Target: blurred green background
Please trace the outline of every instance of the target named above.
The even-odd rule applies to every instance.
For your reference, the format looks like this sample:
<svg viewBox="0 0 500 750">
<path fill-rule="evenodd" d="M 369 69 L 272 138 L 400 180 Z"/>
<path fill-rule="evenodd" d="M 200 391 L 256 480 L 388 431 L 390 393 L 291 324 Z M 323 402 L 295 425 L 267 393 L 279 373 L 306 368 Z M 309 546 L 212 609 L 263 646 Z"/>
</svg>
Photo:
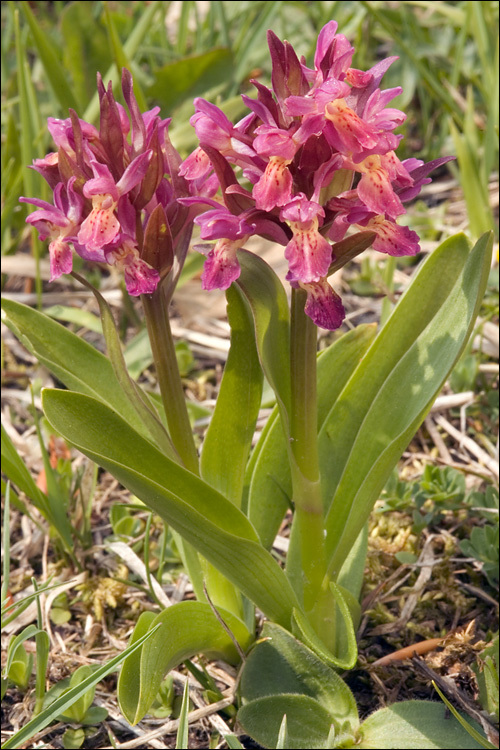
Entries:
<svg viewBox="0 0 500 750">
<path fill-rule="evenodd" d="M 498 3 L 493 1 L 441 2 L 277 2 L 267 1 L 239 2 L 157 2 L 5 2 L 1 6 L 2 22 L 2 254 L 16 252 L 29 208 L 18 203 L 19 194 L 50 198 L 48 188 L 38 174 L 25 166 L 53 149 L 46 125 L 47 116 L 66 118 L 70 106 L 86 121 L 98 122 L 98 102 L 95 90 L 96 71 L 100 71 L 105 81 L 112 80 L 119 96 L 119 69 L 126 65 L 133 73 L 137 97 L 142 108 L 160 105 L 162 117 L 173 116 L 172 139 L 184 157 L 197 143 L 188 120 L 193 111 L 192 97 L 201 95 L 219 104 L 234 121 L 245 113 L 239 94 L 254 92 L 248 79 L 255 77 L 268 84 L 271 70 L 265 32 L 270 28 L 280 37 L 288 39 L 311 65 L 318 32 L 332 18 L 356 47 L 354 67 L 366 69 L 388 54 L 400 56 L 383 79 L 384 88 L 402 85 L 405 91 L 394 103 L 409 114 L 402 130 L 405 136 L 398 153 L 402 159 L 413 155 L 427 160 L 452 152 L 458 160 L 448 167 L 462 185 L 467 205 L 469 235 L 474 238 L 496 225 L 491 203 L 492 177 L 498 170 Z M 41 251 L 34 236 L 32 252 L 37 256 Z"/>
</svg>

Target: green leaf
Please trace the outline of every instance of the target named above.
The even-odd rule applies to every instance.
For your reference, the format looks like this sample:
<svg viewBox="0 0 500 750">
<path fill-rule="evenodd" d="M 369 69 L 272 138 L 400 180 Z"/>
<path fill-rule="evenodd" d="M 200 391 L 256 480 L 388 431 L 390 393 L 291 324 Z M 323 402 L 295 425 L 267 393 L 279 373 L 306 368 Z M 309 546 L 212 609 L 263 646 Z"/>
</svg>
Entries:
<svg viewBox="0 0 500 750">
<path fill-rule="evenodd" d="M 255 335 L 259 357 L 263 371 L 276 396 L 278 403 L 286 434 L 290 431 L 288 427 L 291 398 L 290 369 L 290 323 L 289 308 L 285 290 L 278 277 L 266 262 L 258 256 L 245 250 L 239 250 L 238 255 L 242 273 L 236 282 L 249 304 L 254 319 Z"/>
<path fill-rule="evenodd" d="M 273 542 L 292 495 L 292 488 L 286 441 L 276 408 L 271 415 L 251 458 L 251 472 L 248 505 L 248 515 L 258 532 L 264 546 L 269 549 Z M 336 400 L 374 338 L 376 334 L 376 327 L 372 325 L 361 325 L 340 338 L 320 354 L 317 365 L 318 389 L 318 425 L 320 429 Z"/>
<path fill-rule="evenodd" d="M 198 96 L 215 87 L 228 81 L 234 68 L 233 56 L 231 50 L 220 48 L 198 55 L 188 57 L 168 63 L 158 70 L 155 75 L 155 83 L 147 89 L 148 98 L 153 98 L 167 111 L 171 111 L 178 106 L 185 100 Z"/>
<path fill-rule="evenodd" d="M 254 341 L 252 318 L 244 299 L 237 290 L 230 288 L 227 292 L 228 305 L 227 309 L 228 319 L 231 329 L 231 344 L 214 412 L 208 429 L 204 439 L 200 465 L 202 477 L 240 508 L 245 470 L 261 402 L 263 377 Z"/>
<path fill-rule="evenodd" d="M 294 717 L 298 715 L 303 716 L 312 711 L 318 716 L 327 737 L 332 723 L 339 725 L 346 723 L 354 732 L 359 723 L 356 702 L 353 695 L 343 680 L 308 648 L 278 625 L 266 621 L 259 640 L 248 656 L 242 671 L 240 685 L 243 707 L 238 713 L 238 719 L 252 736 L 267 747 L 275 747 L 283 714 L 287 714 L 288 734 L 290 742 L 295 742 L 300 728 L 300 722 L 295 722 Z M 262 715 L 262 726 L 259 730 L 258 712 L 247 708 L 257 701 L 274 700 L 281 696 L 284 702 L 270 710 L 273 704 L 260 703 L 267 716 Z M 294 744 L 289 747 L 311 747 L 307 741 L 304 745 Z M 290 695 L 297 699 L 290 704 Z M 298 698 L 304 698 L 306 702 L 301 702 Z M 255 724 L 249 715 L 255 718 Z"/>
<path fill-rule="evenodd" d="M 433 679 L 432 684 L 438 694 L 443 701 L 450 712 L 468 734 L 484 748 L 488 750 L 492 748 L 496 747 L 486 739 L 481 733 L 458 712 L 446 697 L 434 680 Z"/>
<path fill-rule="evenodd" d="M 81 722 L 90 708 L 94 699 L 95 691 L 95 686 L 92 686 L 83 693 L 77 701 L 76 701 L 61 714 L 63 719 L 77 723 Z M 76 687 L 93 675 L 94 669 L 87 665 L 81 665 L 72 675 L 69 684 L 69 689 Z"/>
<path fill-rule="evenodd" d="M 131 644 L 151 628 L 161 625 L 159 629 L 140 652 L 135 653 L 124 662 L 118 684 L 118 697 L 123 714 L 131 724 L 135 724 L 142 719 L 153 703 L 166 673 L 183 661 L 202 652 L 212 658 L 222 658 L 233 664 L 237 664 L 240 658 L 232 640 L 208 604 L 203 602 L 183 601 L 168 608 L 155 617 L 148 613 L 142 614 L 133 633 Z M 221 617 L 243 650 L 248 649 L 252 636 L 242 622 L 229 612 L 220 609 Z"/>
<path fill-rule="evenodd" d="M 28 3 L 21 3 L 20 7 L 28 23 L 31 32 L 46 75 L 56 98 L 59 102 L 64 113 L 66 115 L 68 108 L 78 109 L 78 103 L 68 82 L 65 75 L 65 69 L 62 65 L 56 54 L 54 45 L 49 40 L 46 35 L 42 30 L 39 23 L 33 14 Z"/>
<path fill-rule="evenodd" d="M 307 617 L 299 610 L 295 609 L 293 613 L 293 631 L 300 635 L 301 640 L 319 656 L 328 665 L 342 669 L 353 669 L 357 659 L 357 646 L 352 614 L 346 600 L 350 593 L 330 581 L 330 587 L 332 599 L 330 606 L 331 611 L 335 613 L 335 617 L 331 615 L 333 630 L 331 638 L 335 652 L 329 650 L 318 636 Z M 352 596 L 351 606 L 356 607 L 357 603 Z"/>
<path fill-rule="evenodd" d="M 282 694 L 263 698 L 259 698 L 244 705 L 238 712 L 238 719 L 246 732 L 263 747 L 277 748 L 283 717 L 287 717 L 287 740 L 286 749 L 291 750 L 302 750 L 309 747 L 320 749 L 329 747 L 328 740 L 331 723 L 331 716 L 328 711 L 313 699 L 305 695 L 289 694 Z"/>
<path fill-rule="evenodd" d="M 9 643 L 7 655 L 7 660 L 4 669 L 4 674 L 22 689 L 26 688 L 31 675 L 33 664 L 33 655 L 27 653 L 23 645 L 26 640 L 41 634 L 47 642 L 43 645 L 48 645 L 48 635 L 33 624 L 28 626 L 18 635 L 12 638 Z"/>
<path fill-rule="evenodd" d="M 283 750 L 289 747 L 290 740 L 289 740 L 287 728 L 287 717 L 284 713 L 280 727 L 276 744 L 276 750 Z"/>
<path fill-rule="evenodd" d="M 67 750 L 78 750 L 82 745 L 85 740 L 85 733 L 83 729 L 79 728 L 80 729 L 67 729 L 64 733 L 62 740 L 63 747 Z"/>
<path fill-rule="evenodd" d="M 50 523 L 50 507 L 48 503 L 46 495 L 38 488 L 28 469 L 19 455 L 10 437 L 2 424 L 1 427 L 1 452 L 2 470 L 9 479 L 23 492 L 28 496 L 35 506 Z"/>
<path fill-rule="evenodd" d="M 326 507 L 333 496 L 326 520 L 327 538 L 331 573 L 336 575 L 359 534 L 391 472 L 440 391 L 445 380 L 464 348 L 471 333 L 484 292 L 490 267 L 492 238 L 485 235 L 470 253 L 464 235 L 458 235 L 445 242 L 427 259 L 351 378 L 325 421 L 319 436 L 319 449 Z"/>
<path fill-rule="evenodd" d="M 415 750 L 447 750 L 451 747 L 455 750 L 475 750 L 483 747 L 470 736 L 454 717 L 447 716 L 447 707 L 439 703 L 413 700 L 395 704 L 377 711 L 367 718 L 361 725 L 359 732 L 363 740 L 355 746 L 361 749 L 375 750 L 379 749 L 388 750 L 394 749 Z"/>
<path fill-rule="evenodd" d="M 69 322 L 88 329 L 97 333 L 102 334 L 102 325 L 99 317 L 87 310 L 80 308 L 71 307 L 60 305 L 55 305 L 44 309 L 44 314 L 54 319 Z"/>
<path fill-rule="evenodd" d="M 1 448 L 2 470 L 9 479 L 22 491 L 29 497 L 35 507 L 41 512 L 44 517 L 57 531 L 68 550 L 72 550 L 72 530 L 64 504 L 49 498 L 38 488 L 31 475 L 17 451 L 3 425 L 1 425 Z"/>
<path fill-rule="evenodd" d="M 228 734 L 223 736 L 230 750 L 244 750 L 244 746 L 240 743 L 236 735 L 232 734 Z"/>
<path fill-rule="evenodd" d="M 120 654 L 95 671 L 85 680 L 54 701 L 48 708 L 44 710 L 3 743 L 3 747 L 7 750 L 20 747 L 36 734 L 42 730 L 90 689 L 119 666 L 130 653 L 141 647 L 148 638 L 154 635 L 155 631 L 151 630 L 134 644 L 128 647 Z"/>
<path fill-rule="evenodd" d="M 42 396 L 44 410 L 49 421 L 67 440 L 97 463 L 108 470 L 126 487 L 157 513 L 256 604 L 271 619 L 289 626 L 292 610 L 298 603 L 286 576 L 272 557 L 259 543 L 257 533 L 244 514 L 223 496 L 196 476 L 162 454 L 136 432 L 114 412 L 100 402 L 83 395 L 69 392 L 45 389 Z"/>
<path fill-rule="evenodd" d="M 95 348 L 63 326 L 41 313 L 25 305 L 4 298 L 2 302 L 2 320 L 13 332 L 28 350 L 62 382 L 69 388 L 101 400 L 115 410 L 134 428 L 150 439 L 150 435 L 124 391 L 109 359 Z"/>
<path fill-rule="evenodd" d="M 179 715 L 179 724 L 177 733 L 175 746 L 176 750 L 185 750 L 189 747 L 188 743 L 189 727 L 188 721 L 189 701 L 189 683 L 188 679 L 185 683 L 184 688 L 180 714 Z"/>
</svg>

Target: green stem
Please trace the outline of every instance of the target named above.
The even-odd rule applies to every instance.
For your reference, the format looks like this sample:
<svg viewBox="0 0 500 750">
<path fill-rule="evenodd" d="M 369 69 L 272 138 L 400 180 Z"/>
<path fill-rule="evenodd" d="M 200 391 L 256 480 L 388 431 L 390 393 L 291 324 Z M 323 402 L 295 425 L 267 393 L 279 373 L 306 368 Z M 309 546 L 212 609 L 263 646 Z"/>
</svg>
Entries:
<svg viewBox="0 0 500 750">
<path fill-rule="evenodd" d="M 163 289 L 160 285 L 151 296 L 143 295 L 142 300 L 145 312 L 146 321 L 161 395 L 171 439 L 185 467 L 194 473 L 199 475 L 199 466 L 198 457 L 186 406 L 182 383 L 178 367 L 174 343 Z"/>
<path fill-rule="evenodd" d="M 321 491 L 317 435 L 317 376 L 316 372 L 317 350 L 317 328 L 304 311 L 306 292 L 293 289 L 292 294 L 291 339 L 291 387 L 290 444 L 293 496 L 296 520 L 298 524 L 303 582 L 304 604 L 306 611 L 312 610 L 320 592 L 326 569 L 326 559 L 324 537 L 323 505 Z"/>
<path fill-rule="evenodd" d="M 141 295 L 157 376 L 171 440 L 184 466 L 199 476 L 199 462 L 185 401 L 168 314 L 168 303 L 166 299 L 164 286 L 160 285 L 151 296 Z M 204 602 L 203 577 L 200 558 L 194 549 L 178 535 L 174 534 L 179 553 L 193 585 L 197 599 Z"/>
</svg>

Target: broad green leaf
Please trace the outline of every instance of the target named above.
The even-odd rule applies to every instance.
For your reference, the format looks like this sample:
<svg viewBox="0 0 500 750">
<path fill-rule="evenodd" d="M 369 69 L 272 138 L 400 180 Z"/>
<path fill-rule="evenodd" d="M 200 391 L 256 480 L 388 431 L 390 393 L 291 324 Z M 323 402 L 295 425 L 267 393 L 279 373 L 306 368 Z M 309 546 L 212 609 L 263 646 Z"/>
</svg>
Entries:
<svg viewBox="0 0 500 750">
<path fill-rule="evenodd" d="M 78 723 L 82 721 L 93 702 L 95 693 L 95 686 L 92 686 L 76 701 L 62 714 L 65 719 Z M 92 676 L 94 669 L 88 665 L 82 665 L 72 674 L 69 684 L 69 689 L 79 685 Z"/>
<path fill-rule="evenodd" d="M 273 542 L 292 495 L 292 489 L 286 442 L 276 409 L 270 417 L 251 458 L 252 471 L 249 483 L 248 515 L 258 532 L 264 546 L 269 548 Z M 318 389 L 318 428 L 322 426 L 333 405 L 361 359 L 376 335 L 376 327 L 372 325 L 361 325 L 340 338 L 320 354 L 317 365 Z"/>
<path fill-rule="evenodd" d="M 118 696 L 122 712 L 130 723 L 134 724 L 141 720 L 153 703 L 166 673 L 186 659 L 198 654 L 203 653 L 212 658 L 222 658 L 233 664 L 237 664 L 240 658 L 232 640 L 208 604 L 203 602 L 183 601 L 168 608 L 155 617 L 151 617 L 151 613 L 143 614 L 138 622 L 132 638 L 131 643 L 150 629 L 162 625 L 140 652 L 134 653 L 123 665 L 118 684 Z M 220 616 L 245 652 L 253 638 L 242 622 L 228 612 L 219 609 Z"/>
<path fill-rule="evenodd" d="M 332 719 L 330 713 L 313 699 L 305 695 L 291 694 L 281 694 L 253 700 L 241 707 L 238 713 L 238 719 L 246 732 L 263 747 L 272 748 L 277 748 L 283 717 L 287 717 L 287 740 L 286 749 L 291 750 L 302 750 L 306 748 L 325 749 L 329 747 L 328 741 Z"/>
<path fill-rule="evenodd" d="M 155 82 L 147 90 L 148 97 L 154 99 L 167 111 L 171 111 L 184 101 L 200 95 L 220 84 L 228 82 L 234 66 L 232 51 L 220 47 L 198 55 L 188 57 L 168 63 L 158 70 L 155 75 Z"/>
<path fill-rule="evenodd" d="M 296 599 L 283 571 L 267 551 L 260 545 L 256 531 L 243 513 L 219 493 L 193 474 L 164 456 L 103 403 L 77 393 L 45 389 L 42 395 L 43 406 L 48 420 L 71 443 L 97 463 L 108 470 L 126 487 L 166 521 L 229 579 L 271 619 L 289 626 L 293 607 L 297 605 Z"/>
<path fill-rule="evenodd" d="M 28 350 L 62 382 L 69 388 L 101 400 L 112 408 L 137 430 L 150 439 L 149 433 L 121 386 L 109 359 L 95 348 L 60 324 L 52 320 L 47 316 L 25 305 L 4 298 L 2 302 L 2 320 L 13 332 Z"/>
<path fill-rule="evenodd" d="M 353 694 L 336 672 L 332 669 L 305 645 L 279 626 L 273 623 L 266 622 L 259 639 L 249 654 L 242 671 L 240 685 L 243 704 L 261 698 L 281 694 L 294 694 L 305 695 L 313 699 L 327 711 L 339 724 L 348 721 L 354 729 L 358 724 L 358 716 L 356 703 Z M 282 715 L 276 719 L 278 729 Z"/>
<path fill-rule="evenodd" d="M 330 586 L 330 594 L 325 601 L 318 602 L 318 610 L 323 616 L 324 606 L 328 607 L 326 616 L 330 631 L 328 647 L 317 635 L 308 618 L 299 609 L 293 611 L 292 631 L 327 664 L 333 667 L 343 669 L 353 669 L 357 659 L 357 646 L 353 623 L 352 607 L 357 620 L 359 621 L 359 604 L 349 593 L 331 581 Z"/>
<path fill-rule="evenodd" d="M 267 379 L 276 395 L 286 434 L 289 432 L 288 425 L 291 397 L 290 370 L 290 330 L 289 307 L 284 288 L 277 276 L 267 263 L 258 256 L 245 250 L 239 250 L 238 257 L 241 268 L 241 274 L 236 283 L 247 300 L 253 315 L 257 348 L 262 368 Z"/>
<path fill-rule="evenodd" d="M 208 429 L 204 439 L 200 464 L 202 477 L 232 502 L 240 508 L 245 470 L 261 402 L 263 377 L 254 341 L 253 323 L 250 312 L 241 293 L 231 287 L 227 292 L 228 305 L 227 309 L 228 319 L 231 329 L 231 344 L 214 412 Z"/>
<path fill-rule="evenodd" d="M 66 117 L 68 108 L 78 109 L 78 103 L 68 82 L 65 75 L 65 70 L 57 56 L 55 50 L 55 46 L 49 40 L 41 28 L 28 3 L 21 3 L 20 7 L 29 25 L 41 61 L 48 80 L 56 97 Z"/>
<path fill-rule="evenodd" d="M 99 681 L 115 670 L 129 654 L 141 647 L 147 639 L 154 635 L 155 631 L 151 630 L 135 643 L 127 647 L 123 652 L 106 663 L 80 684 L 74 687 L 55 701 L 46 709 L 32 719 L 17 732 L 4 742 L 2 747 L 6 749 L 18 748 L 25 744 L 29 739 L 42 730 L 90 689 L 94 687 Z"/>
<path fill-rule="evenodd" d="M 375 750 L 380 749 L 387 750 L 404 748 L 406 750 L 447 750 L 451 747 L 455 750 L 475 750 L 483 747 L 470 736 L 454 717 L 447 715 L 447 708 L 444 704 L 425 701 L 412 700 L 395 704 L 377 711 L 367 718 L 361 725 L 359 730 L 362 740 L 356 747 L 364 749 Z"/>
<path fill-rule="evenodd" d="M 490 267 L 492 238 L 485 235 L 470 252 L 464 235 L 458 235 L 446 241 L 427 259 L 351 378 L 325 421 L 319 436 L 319 446 L 325 502 L 333 497 L 326 520 L 327 540 L 332 575 L 337 575 L 349 551 L 357 538 L 393 468 L 427 413 L 470 336 L 484 292 Z"/>
</svg>

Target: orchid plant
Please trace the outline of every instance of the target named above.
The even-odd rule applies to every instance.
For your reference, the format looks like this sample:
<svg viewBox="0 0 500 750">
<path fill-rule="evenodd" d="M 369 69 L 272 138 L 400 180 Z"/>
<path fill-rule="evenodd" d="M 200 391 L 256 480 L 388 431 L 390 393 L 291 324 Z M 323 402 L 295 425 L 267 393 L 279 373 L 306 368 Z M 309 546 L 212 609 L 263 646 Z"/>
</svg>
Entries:
<svg viewBox="0 0 500 750">
<path fill-rule="evenodd" d="M 418 235 L 396 221 L 445 157 L 426 164 L 414 158 L 401 161 L 396 153 L 401 136 L 394 132 L 406 115 L 389 105 L 402 89 L 380 89 L 382 77 L 396 58 L 386 58 L 366 72 L 352 67 L 354 49 L 332 20 L 320 31 L 312 69 L 270 30 L 267 34 L 272 61 L 272 88 L 255 81 L 256 97 L 243 96 L 249 113 L 234 126 L 215 104 L 195 98 L 192 121 L 200 146 L 183 161 L 175 149 L 157 108 L 142 114 L 135 100 L 130 72 L 123 70 L 124 109 L 99 77 L 100 128 L 83 121 L 72 110 L 68 119 L 47 122 L 57 150 L 32 164 L 53 189 L 53 204 L 34 198 L 21 198 L 37 208 L 27 219 L 49 243 L 51 281 L 69 272 L 93 291 L 99 303 L 107 346 L 107 357 L 43 314 L 6 300 L 3 318 L 69 390 L 45 389 L 42 403 L 48 422 L 70 443 L 107 470 L 171 527 L 197 599 L 140 615 L 132 643 L 159 624 L 163 626 L 124 663 L 117 689 L 122 712 L 132 724 L 140 720 L 151 706 L 167 671 L 199 652 L 242 664 L 239 719 L 247 732 L 264 745 L 298 747 L 481 747 L 454 719 L 444 723 L 441 705 L 412 701 L 379 711 L 360 724 L 354 697 L 336 671 L 354 667 L 369 514 L 393 468 L 425 416 L 473 330 L 490 265 L 491 240 L 485 235 L 472 250 L 462 234 L 449 239 L 427 258 L 381 330 L 363 324 L 341 336 L 318 356 L 316 328 L 339 329 L 346 312 L 328 278 L 368 247 L 391 256 L 415 255 L 420 251 Z M 204 290 L 226 289 L 232 341 L 215 409 L 198 457 L 176 361 L 168 309 L 190 245 L 194 223 L 199 226 L 202 243 L 193 248 L 207 256 L 201 280 Z M 102 295 L 72 269 L 73 251 L 83 259 L 120 268 L 129 294 L 141 297 L 161 395 L 161 406 L 128 375 L 111 311 Z M 290 294 L 267 263 L 244 247 L 255 234 L 284 246 Z M 288 509 L 293 512 L 285 570 L 270 552 L 278 530 Z M 266 377 L 277 403 L 254 448 L 252 442 Z"/>
</svg>

